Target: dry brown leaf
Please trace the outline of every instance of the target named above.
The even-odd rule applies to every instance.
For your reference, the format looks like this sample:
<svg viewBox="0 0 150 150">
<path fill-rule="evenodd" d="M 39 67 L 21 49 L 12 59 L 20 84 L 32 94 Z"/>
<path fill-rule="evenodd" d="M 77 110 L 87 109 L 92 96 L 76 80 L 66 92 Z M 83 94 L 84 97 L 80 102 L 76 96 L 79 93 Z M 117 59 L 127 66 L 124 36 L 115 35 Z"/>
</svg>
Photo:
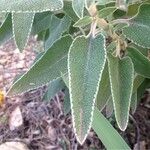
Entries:
<svg viewBox="0 0 150 150">
<path fill-rule="evenodd" d="M 140 150 L 138 149 L 142 150 L 146 150 L 146 145 L 145 141 L 141 141 L 140 143 L 139 141 L 139 146 L 137 142 L 134 146 L 134 149 L 132 150 Z"/>
<path fill-rule="evenodd" d="M 19 142 L 7 142 L 0 145 L 0 150 L 29 150 L 27 146 L 23 143 Z"/>
<path fill-rule="evenodd" d="M 4 103 L 4 94 L 0 89 L 0 108 Z"/>
<path fill-rule="evenodd" d="M 9 126 L 11 131 L 14 130 L 19 127 L 23 124 L 23 120 L 21 111 L 19 106 L 17 106 L 11 114 L 10 117 L 9 122 Z"/>
</svg>

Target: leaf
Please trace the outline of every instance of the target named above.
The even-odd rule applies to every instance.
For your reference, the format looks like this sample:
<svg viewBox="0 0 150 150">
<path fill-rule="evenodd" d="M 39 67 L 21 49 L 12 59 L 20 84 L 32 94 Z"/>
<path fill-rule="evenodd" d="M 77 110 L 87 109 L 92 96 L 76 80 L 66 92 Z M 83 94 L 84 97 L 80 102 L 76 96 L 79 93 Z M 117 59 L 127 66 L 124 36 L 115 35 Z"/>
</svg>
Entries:
<svg viewBox="0 0 150 150">
<path fill-rule="evenodd" d="M 32 30 L 31 34 L 32 33 L 33 34 L 37 34 L 42 31 L 45 30 L 47 30 L 50 26 L 51 22 L 52 14 L 51 12 L 44 12 L 42 13 L 36 13 L 34 19 Z"/>
<path fill-rule="evenodd" d="M 106 105 L 106 114 L 107 118 L 110 118 L 113 113 L 114 109 L 113 107 L 113 103 L 112 96 L 110 96 Z"/>
<path fill-rule="evenodd" d="M 150 60 L 147 58 L 141 53 L 136 49 L 134 48 L 129 47 L 128 49 L 127 47 L 128 55 L 130 58 L 131 58 L 134 65 L 135 71 L 139 74 L 145 77 L 150 78 Z"/>
<path fill-rule="evenodd" d="M 63 89 L 65 89 L 65 87 L 66 87 L 64 82 L 63 81 L 61 77 L 51 82 L 48 86 L 47 92 L 44 94 L 43 100 L 48 101 L 52 99 L 52 97 L 53 99 L 55 95 Z"/>
<path fill-rule="evenodd" d="M 131 103 L 131 107 L 130 105 L 131 109 L 132 114 L 134 114 L 136 110 L 137 106 L 137 92 L 136 92 L 132 94 Z"/>
<path fill-rule="evenodd" d="M 150 48 L 150 35 L 149 37 L 150 33 L 150 14 L 149 16 L 150 12 L 150 4 L 144 4 L 140 6 L 138 14 L 134 17 L 129 20 L 129 26 L 124 28 L 123 29 L 123 34 L 130 40 L 134 43 L 143 47 Z"/>
<path fill-rule="evenodd" d="M 72 0 L 72 7 L 76 14 L 79 18 L 83 18 L 84 8 L 85 0 Z"/>
<path fill-rule="evenodd" d="M 35 14 L 33 13 L 12 13 L 12 18 L 13 28 L 13 32 L 15 40 L 15 42 L 19 50 L 22 51 L 25 47 L 28 41 L 29 36 L 31 31 L 32 26 L 34 17 Z"/>
<path fill-rule="evenodd" d="M 13 95 L 20 94 L 27 91 L 31 90 L 46 84 L 56 79 L 61 76 L 61 73 L 63 73 L 67 72 L 67 58 L 68 50 L 72 42 L 72 38 L 68 35 L 60 39 L 47 51 L 45 53 L 31 68 L 30 70 L 23 75 L 20 79 L 15 82 L 9 90 L 7 94 L 9 95 Z"/>
<path fill-rule="evenodd" d="M 69 83 L 69 87 L 70 95 L 71 107 L 73 122 L 73 126 L 76 137 L 78 141 L 79 141 L 82 145 L 85 140 L 88 134 L 91 127 L 93 117 L 93 113 L 94 105 L 98 91 L 99 85 L 101 78 L 102 73 L 106 59 L 105 40 L 104 38 L 101 34 L 95 37 L 91 37 L 87 38 L 83 36 L 79 37 L 76 38 L 70 48 L 68 57 L 68 61 Z"/>
<path fill-rule="evenodd" d="M 83 27 L 90 24 L 92 21 L 92 17 L 88 16 L 86 16 L 76 22 L 73 26 L 76 27 Z"/>
<path fill-rule="evenodd" d="M 6 142 L 2 144 L 1 143 L 0 148 L 2 150 L 30 150 L 28 148 L 24 143 L 20 142 Z"/>
<path fill-rule="evenodd" d="M 61 0 L 42 0 L 44 1 L 38 0 L 19 0 L 15 1 L 5 0 L 1 0 L 0 11 L 1 12 L 17 12 L 15 13 L 26 12 L 31 13 L 47 11 L 54 11 L 60 9 L 62 9 L 63 5 L 63 1 Z"/>
<path fill-rule="evenodd" d="M 12 26 L 11 14 L 8 14 L 4 22 L 1 24 L 0 29 L 0 45 L 4 43 L 5 42 L 6 42 L 11 38 L 13 37 Z"/>
<path fill-rule="evenodd" d="M 99 87 L 99 91 L 98 92 L 96 101 L 96 105 L 100 111 L 102 111 L 107 102 L 108 101 L 111 94 L 110 85 L 109 77 L 108 68 L 108 62 L 107 64 L 106 62 L 105 67 L 103 71 Z"/>
<path fill-rule="evenodd" d="M 69 28 L 71 23 L 71 19 L 67 16 L 65 16 L 61 19 L 60 19 L 53 15 L 52 17 L 50 26 L 49 31 L 50 34 L 48 38 L 45 42 L 45 50 L 49 49 L 53 44 L 54 42 L 60 38 L 65 31 Z"/>
<path fill-rule="evenodd" d="M 94 111 L 92 127 L 102 142 L 106 148 L 106 149 L 111 150 L 130 150 L 130 148 L 123 139 L 120 135 L 109 122 L 99 111 L 96 107 L 95 107 Z"/>
<path fill-rule="evenodd" d="M 72 1 L 64 1 L 64 5 L 63 9 L 66 15 L 68 15 L 75 23 L 78 19 L 78 18 L 72 7 Z"/>
<path fill-rule="evenodd" d="M 126 129 L 128 123 L 129 115 L 129 111 L 131 99 L 133 86 L 134 74 L 134 67 L 132 62 L 130 58 L 128 57 L 126 57 L 120 60 L 119 58 L 116 58 L 109 54 L 108 57 L 109 75 L 110 76 L 111 90 L 113 102 L 115 115 L 117 123 L 120 129 L 123 131 Z"/>
<path fill-rule="evenodd" d="M 113 14 L 113 11 L 114 13 L 117 8 L 115 7 L 106 7 L 98 11 L 98 16 L 101 18 L 105 18 L 110 15 Z"/>
<path fill-rule="evenodd" d="M 95 0 L 85 0 L 85 4 L 86 8 L 88 8 L 93 4 L 95 3 Z"/>
</svg>

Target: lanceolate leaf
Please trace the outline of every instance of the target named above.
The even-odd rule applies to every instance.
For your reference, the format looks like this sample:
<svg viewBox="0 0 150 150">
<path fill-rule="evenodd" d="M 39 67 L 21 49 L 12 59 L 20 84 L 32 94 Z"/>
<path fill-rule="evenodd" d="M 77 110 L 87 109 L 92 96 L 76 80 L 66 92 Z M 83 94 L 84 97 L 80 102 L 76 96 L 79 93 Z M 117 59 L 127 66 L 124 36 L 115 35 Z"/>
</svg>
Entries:
<svg viewBox="0 0 150 150">
<path fill-rule="evenodd" d="M 1 26 L 0 27 L 0 45 L 7 41 L 11 38 L 13 37 L 12 26 L 11 14 L 8 14 L 5 20 Z"/>
<path fill-rule="evenodd" d="M 86 138 L 91 127 L 92 122 L 94 105 L 97 94 L 98 93 L 99 85 L 106 58 L 105 42 L 104 38 L 101 34 L 95 37 L 93 37 L 87 38 L 83 36 L 79 37 L 76 38 L 70 48 L 69 53 L 68 61 L 69 83 L 70 96 L 72 113 L 74 131 L 78 141 L 82 144 Z"/>
<path fill-rule="evenodd" d="M 53 44 L 56 40 L 58 40 L 65 31 L 69 28 L 71 23 L 71 19 L 67 16 L 65 16 L 61 19 L 60 19 L 53 15 L 51 19 L 51 22 L 49 30 L 49 36 L 47 40 L 45 42 L 45 50 L 49 49 Z"/>
<path fill-rule="evenodd" d="M 96 104 L 99 110 L 101 111 L 104 107 L 109 99 L 109 98 L 111 94 L 110 84 L 109 77 L 108 66 L 108 62 L 107 64 L 106 62 L 105 67 L 103 71 L 99 87 L 99 90 L 97 95 Z"/>
<path fill-rule="evenodd" d="M 28 41 L 29 36 L 31 31 L 32 26 L 34 17 L 35 14 L 33 13 L 12 13 L 13 30 L 13 32 L 16 44 L 19 50 L 22 51 L 26 45 Z"/>
<path fill-rule="evenodd" d="M 150 19 L 150 4 L 144 4 L 142 5 L 141 5 L 138 13 L 135 17 L 129 20 L 129 26 L 124 28 L 123 30 L 123 34 L 130 40 L 135 43 L 135 44 L 140 45 L 144 47 L 150 48 Z"/>
<path fill-rule="evenodd" d="M 128 55 L 130 58 L 131 58 L 134 65 L 135 71 L 139 74 L 145 77 L 150 78 L 150 60 L 147 58 L 141 53 L 136 49 L 134 48 L 129 47 L 128 49 L 127 47 Z"/>
<path fill-rule="evenodd" d="M 70 36 L 66 36 L 61 39 L 60 39 L 41 57 L 40 58 L 31 68 L 28 72 L 24 74 L 21 78 L 14 83 L 8 92 L 8 95 L 13 95 L 22 93 L 46 84 L 56 79 L 61 76 L 61 73 L 63 73 L 67 72 L 67 58 L 68 50 L 72 42 L 72 38 Z"/>
<path fill-rule="evenodd" d="M 107 150 L 130 150 L 130 148 L 119 134 L 110 123 L 99 111 L 96 107 L 95 107 L 93 119 L 92 127 L 97 134 L 99 138 L 100 138 L 102 142 L 105 146 Z"/>
<path fill-rule="evenodd" d="M 132 114 L 134 114 L 136 110 L 137 106 L 137 92 L 136 92 L 132 94 L 131 103 L 131 110 Z"/>
<path fill-rule="evenodd" d="M 120 60 L 119 58 L 115 58 L 110 53 L 108 56 L 109 72 L 110 76 L 111 90 L 113 102 L 115 114 L 116 120 L 118 125 L 120 129 L 124 131 L 126 129 L 128 122 L 129 115 L 129 111 L 131 99 L 133 85 L 134 75 L 134 67 L 130 58 L 128 57 L 126 57 Z"/>
<path fill-rule="evenodd" d="M 83 17 L 84 10 L 85 0 L 73 0 L 72 3 L 72 5 L 73 9 L 78 17 L 81 18 Z"/>
<path fill-rule="evenodd" d="M 6 0 L 1 0 L 0 5 L 0 11 L 3 12 L 26 12 L 30 13 L 37 12 L 50 11 L 54 11 L 62 8 L 63 6 L 63 1 L 61 0 L 41 0 L 43 1 L 39 0 L 18 0 L 14 1 Z"/>
</svg>

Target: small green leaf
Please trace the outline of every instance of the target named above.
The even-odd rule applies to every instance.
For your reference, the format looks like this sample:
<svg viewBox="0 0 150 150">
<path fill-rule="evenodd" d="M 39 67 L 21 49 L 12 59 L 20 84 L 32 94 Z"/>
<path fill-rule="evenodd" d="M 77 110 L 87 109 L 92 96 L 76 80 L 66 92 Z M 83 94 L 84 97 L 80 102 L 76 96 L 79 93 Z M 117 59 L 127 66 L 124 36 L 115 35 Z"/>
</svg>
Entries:
<svg viewBox="0 0 150 150">
<path fill-rule="evenodd" d="M 73 122 L 74 131 L 77 139 L 82 145 L 88 134 L 91 127 L 93 116 L 93 111 L 96 98 L 98 91 L 102 73 L 106 59 L 105 41 L 103 36 L 101 34 L 95 37 L 91 37 L 87 38 L 83 36 L 79 37 L 76 38 L 70 48 L 68 57 L 68 61 L 69 83 L 70 97 L 71 103 L 71 107 Z"/>
<path fill-rule="evenodd" d="M 130 150 L 130 148 L 120 135 L 114 128 L 110 123 L 99 111 L 96 107 L 95 107 L 94 111 L 92 127 L 102 142 L 106 148 L 108 150 Z"/>
<path fill-rule="evenodd" d="M 131 58 L 134 65 L 135 71 L 139 74 L 145 77 L 150 78 L 150 60 L 147 58 L 141 53 L 136 49 L 134 48 L 129 47 L 128 49 L 127 47 L 128 55 L 130 58 Z"/>
<path fill-rule="evenodd" d="M 72 42 L 72 38 L 70 36 L 66 36 L 60 39 L 56 42 L 54 44 L 48 51 L 46 51 L 44 55 L 32 66 L 30 70 L 23 75 L 20 79 L 15 82 L 9 90 L 8 93 L 8 95 L 13 95 L 20 94 L 27 91 L 31 90 L 44 85 L 56 79 L 61 76 L 61 73 L 63 73 L 67 72 L 67 56 L 69 48 Z"/>
<path fill-rule="evenodd" d="M 106 7 L 104 8 L 99 11 L 98 12 L 98 16 L 101 18 L 105 18 L 110 15 L 114 13 L 113 12 L 118 8 L 114 7 Z"/>
<path fill-rule="evenodd" d="M 79 18 L 83 18 L 84 8 L 85 0 L 72 0 L 72 7 L 76 14 Z"/>
<path fill-rule="evenodd" d="M 129 21 L 129 26 L 124 28 L 123 29 L 123 34 L 130 40 L 136 44 L 141 46 L 143 47 L 150 48 L 150 19 L 150 4 L 144 4 L 140 6 L 138 14 L 133 18 L 132 17 Z"/>
<path fill-rule="evenodd" d="M 0 45 L 7 41 L 13 37 L 12 26 L 11 14 L 8 14 L 4 22 L 1 24 L 0 29 Z"/>
<path fill-rule="evenodd" d="M 54 10 L 62 9 L 63 5 L 63 1 L 61 0 L 41 0 L 43 1 L 39 0 L 19 0 L 15 1 L 5 0 L 1 0 L 0 5 L 0 12 L 18 12 L 16 13 L 26 12 L 31 13 L 47 11 L 56 11 Z"/>
<path fill-rule="evenodd" d="M 99 87 L 99 90 L 97 95 L 96 104 L 99 110 L 101 111 L 105 106 L 107 102 L 108 101 L 111 94 L 110 85 L 109 77 L 108 68 L 108 62 L 107 64 L 106 62 L 105 67 L 103 71 Z"/>
<path fill-rule="evenodd" d="M 83 27 L 90 24 L 92 21 L 92 17 L 88 16 L 86 16 L 76 22 L 74 25 L 74 27 Z"/>
<path fill-rule="evenodd" d="M 49 37 L 46 39 L 45 44 L 45 50 L 47 50 L 52 46 L 55 41 L 59 39 L 66 30 L 70 27 L 71 21 L 70 17 L 66 16 L 65 16 L 61 19 L 57 18 L 54 14 L 51 19 L 51 22 L 49 30 Z"/>
<path fill-rule="evenodd" d="M 29 36 L 31 31 L 32 26 L 34 17 L 35 14 L 33 13 L 12 13 L 12 18 L 13 28 L 13 32 L 15 40 L 15 42 L 19 50 L 22 51 L 25 47 L 28 41 Z"/>
<path fill-rule="evenodd" d="M 134 74 L 134 67 L 132 62 L 130 58 L 128 57 L 126 57 L 120 60 L 119 58 L 114 58 L 110 53 L 108 56 L 109 75 L 110 75 L 111 90 L 113 102 L 115 114 L 116 120 L 118 125 L 120 129 L 124 131 L 126 129 L 128 122 L 129 115 L 129 111 L 131 99 L 133 86 Z"/>
</svg>

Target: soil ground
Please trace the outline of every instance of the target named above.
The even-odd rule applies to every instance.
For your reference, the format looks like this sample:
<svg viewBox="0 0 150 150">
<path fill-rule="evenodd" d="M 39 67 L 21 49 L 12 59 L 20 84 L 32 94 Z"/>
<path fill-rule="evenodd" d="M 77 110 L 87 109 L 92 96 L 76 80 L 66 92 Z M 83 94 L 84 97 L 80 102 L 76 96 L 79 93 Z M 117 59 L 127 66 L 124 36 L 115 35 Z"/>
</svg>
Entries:
<svg viewBox="0 0 150 150">
<path fill-rule="evenodd" d="M 24 143 L 32 150 L 61 150 L 65 149 L 70 150 L 97 150 L 104 149 L 104 147 L 92 129 L 86 141 L 82 147 L 76 140 L 72 128 L 71 115 L 69 114 L 65 115 L 63 109 L 63 98 L 64 94 L 61 92 L 56 95 L 51 101 L 42 101 L 42 97 L 46 90 L 46 86 L 26 93 L 20 96 L 10 97 L 12 98 L 6 97 L 5 101 L 2 107 L 0 107 L 0 144 L 9 141 L 20 141 Z M 19 53 L 14 44 L 13 41 L 8 42 L 0 47 L 0 89 L 6 92 L 11 85 L 15 77 L 19 74 L 24 72 L 28 70 L 34 59 L 36 54 L 34 50 L 36 50 L 39 44 L 35 40 L 34 38 L 31 38 L 27 47 L 23 53 Z M 127 130 L 123 133 L 117 129 L 131 147 L 136 150 L 139 148 L 137 145 L 140 144 L 140 148 L 142 150 L 146 149 L 150 149 L 150 93 L 146 92 L 137 108 L 135 113 L 129 123 Z M 21 126 L 12 130 L 10 127 L 10 121 L 12 113 L 16 107 L 19 107 L 23 120 L 23 122 Z"/>
</svg>

